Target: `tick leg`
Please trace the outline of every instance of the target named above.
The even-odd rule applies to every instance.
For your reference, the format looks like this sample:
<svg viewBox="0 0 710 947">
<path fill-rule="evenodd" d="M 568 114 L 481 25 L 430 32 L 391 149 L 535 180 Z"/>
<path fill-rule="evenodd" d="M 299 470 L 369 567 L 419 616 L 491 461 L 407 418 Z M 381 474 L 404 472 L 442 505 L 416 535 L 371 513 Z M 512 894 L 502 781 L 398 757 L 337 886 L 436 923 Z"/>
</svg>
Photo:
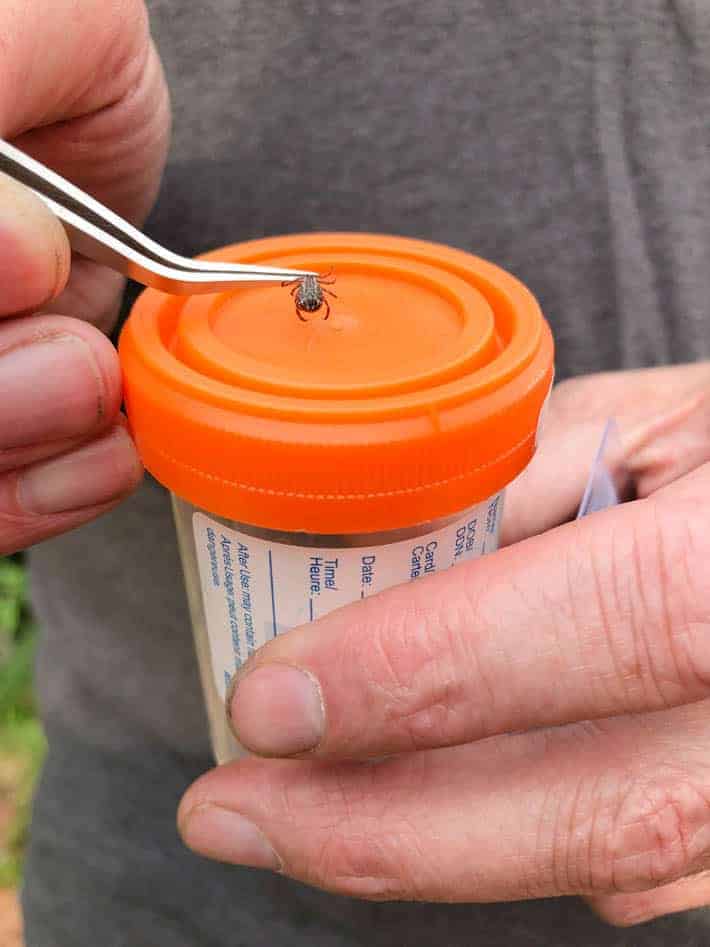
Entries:
<svg viewBox="0 0 710 947">
<path fill-rule="evenodd" d="M 327 289 L 322 289 L 323 293 L 329 295 L 334 298 L 338 298 L 337 294 Z"/>
<path fill-rule="evenodd" d="M 324 314 L 323 320 L 325 321 L 329 318 L 330 312 L 330 306 L 327 300 L 323 298 L 323 304 L 325 305 L 326 311 L 325 316 Z"/>
<path fill-rule="evenodd" d="M 310 321 L 310 319 L 305 318 L 301 313 L 300 309 L 297 304 L 296 308 L 296 312 L 298 317 L 300 321 L 306 323 Z"/>
</svg>

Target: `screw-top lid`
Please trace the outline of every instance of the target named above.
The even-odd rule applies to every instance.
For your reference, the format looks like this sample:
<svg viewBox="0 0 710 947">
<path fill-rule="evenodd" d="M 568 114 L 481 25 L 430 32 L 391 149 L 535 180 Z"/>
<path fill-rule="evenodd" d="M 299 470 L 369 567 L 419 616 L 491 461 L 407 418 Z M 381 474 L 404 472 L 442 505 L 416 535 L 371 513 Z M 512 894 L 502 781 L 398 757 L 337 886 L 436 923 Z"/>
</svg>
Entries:
<svg viewBox="0 0 710 947">
<path fill-rule="evenodd" d="M 553 379 L 552 335 L 533 296 L 518 280 L 496 266 L 461 251 L 417 240 L 366 234 L 306 234 L 243 243 L 208 254 L 206 259 L 276 265 L 334 274 L 324 288 L 336 293 L 316 312 L 297 313 L 292 287 L 260 284 L 209 296 L 177 297 L 147 289 L 137 301 L 122 334 L 120 345 L 129 420 L 146 468 L 167 488 L 198 507 L 229 519 L 275 529 L 324 533 L 367 532 L 418 524 L 455 513 L 499 491 L 524 469 L 534 452 L 539 415 Z"/>
</svg>

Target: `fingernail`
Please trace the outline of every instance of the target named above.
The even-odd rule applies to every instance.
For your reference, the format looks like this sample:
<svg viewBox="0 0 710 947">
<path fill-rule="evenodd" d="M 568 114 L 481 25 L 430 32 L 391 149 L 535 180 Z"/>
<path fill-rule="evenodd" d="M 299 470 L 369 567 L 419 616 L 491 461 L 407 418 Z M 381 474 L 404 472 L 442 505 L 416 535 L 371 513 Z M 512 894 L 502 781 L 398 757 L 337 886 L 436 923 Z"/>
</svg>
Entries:
<svg viewBox="0 0 710 947">
<path fill-rule="evenodd" d="M 221 861 L 277 871 L 282 867 L 281 861 L 264 835 L 252 822 L 238 813 L 210 804 L 198 806 L 187 814 L 181 825 L 181 833 L 186 844 L 199 854 Z"/>
<path fill-rule="evenodd" d="M 102 376 L 89 345 L 79 337 L 63 335 L 18 346 L 0 353 L 0 389 L 4 409 L 0 413 L 0 450 L 33 445 L 43 441 L 58 440 L 87 433 L 97 425 L 101 417 L 105 395 Z"/>
<path fill-rule="evenodd" d="M 235 734 L 240 742 L 255 753 L 270 756 L 287 756 L 308 751 L 316 747 L 322 739 L 325 723 L 322 695 L 317 681 L 308 673 L 292 666 L 275 663 L 256 668 L 238 680 L 230 704 L 230 716 Z"/>
<path fill-rule="evenodd" d="M 124 427 L 120 424 L 110 434 L 91 444 L 58 458 L 34 466 L 18 476 L 17 493 L 18 503 L 22 509 L 30 513 L 44 515 L 86 508 L 106 503 L 126 493 L 136 485 L 140 477 L 141 470 L 134 446 Z"/>
</svg>

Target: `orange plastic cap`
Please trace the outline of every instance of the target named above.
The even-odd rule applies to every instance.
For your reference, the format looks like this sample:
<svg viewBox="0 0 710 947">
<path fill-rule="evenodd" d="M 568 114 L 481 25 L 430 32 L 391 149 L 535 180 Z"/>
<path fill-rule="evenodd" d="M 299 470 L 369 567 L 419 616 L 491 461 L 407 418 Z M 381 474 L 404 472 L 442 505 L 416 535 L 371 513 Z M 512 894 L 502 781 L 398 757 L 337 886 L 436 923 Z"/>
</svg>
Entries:
<svg viewBox="0 0 710 947">
<path fill-rule="evenodd" d="M 310 234 L 265 239 L 237 245 L 206 255 L 208 259 L 269 264 L 333 273 L 326 305 L 313 313 L 297 313 L 292 287 L 262 283 L 210 296 L 174 297 L 149 289 L 140 296 L 122 333 L 120 347 L 129 420 L 146 468 L 166 487 L 199 508 L 236 521 L 275 529 L 324 533 L 368 532 L 419 524 L 458 512 L 504 488 L 526 465 L 533 455 L 540 412 L 552 382 L 553 338 L 534 297 L 517 279 L 490 263 L 449 247 L 410 239 L 364 234 Z"/>
</svg>

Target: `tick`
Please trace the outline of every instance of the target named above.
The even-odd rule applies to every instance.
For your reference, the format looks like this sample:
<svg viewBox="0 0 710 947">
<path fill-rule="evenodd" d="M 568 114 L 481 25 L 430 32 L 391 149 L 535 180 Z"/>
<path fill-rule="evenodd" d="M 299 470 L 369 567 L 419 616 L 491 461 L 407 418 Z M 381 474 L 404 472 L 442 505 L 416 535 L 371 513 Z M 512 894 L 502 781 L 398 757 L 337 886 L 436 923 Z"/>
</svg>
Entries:
<svg viewBox="0 0 710 947">
<path fill-rule="evenodd" d="M 302 313 L 315 313 L 324 305 L 326 310 L 323 319 L 328 320 L 330 313 L 330 306 L 325 294 L 337 299 L 336 294 L 330 290 L 323 287 L 334 284 L 335 278 L 330 272 L 322 276 L 317 275 L 300 277 L 294 280 L 284 282 L 281 286 L 292 286 L 291 293 L 295 303 L 297 316 L 303 322 L 311 321 L 303 316 Z"/>
</svg>

